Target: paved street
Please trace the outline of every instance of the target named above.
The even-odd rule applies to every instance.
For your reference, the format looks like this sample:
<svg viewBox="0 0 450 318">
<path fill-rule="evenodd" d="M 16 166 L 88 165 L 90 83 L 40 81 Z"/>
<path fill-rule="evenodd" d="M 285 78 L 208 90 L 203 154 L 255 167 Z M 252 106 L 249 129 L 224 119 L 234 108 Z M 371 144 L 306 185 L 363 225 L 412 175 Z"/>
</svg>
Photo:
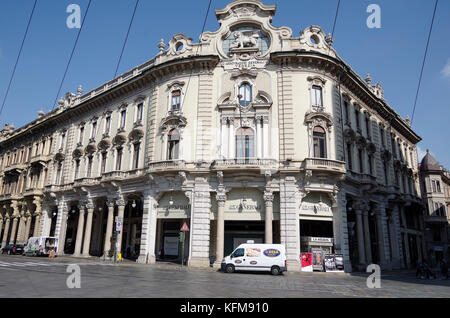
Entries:
<svg viewBox="0 0 450 318">
<path fill-rule="evenodd" d="M 131 263 L 126 263 L 119 265 L 104 263 L 97 259 L 89 260 L 63 258 L 51 259 L 0 255 L 0 297 L 112 297 L 213 298 L 255 298 L 268 297 L 279 298 L 326 297 L 450 297 L 450 281 L 416 279 L 412 273 L 390 273 L 382 275 L 381 289 L 371 290 L 366 287 L 366 278 L 368 274 L 350 275 L 346 274 L 304 273 L 287 274 L 277 277 L 266 274 L 225 274 L 211 270 L 194 270 L 167 265 L 161 266 L 147 266 Z M 79 264 L 81 269 L 81 289 L 69 289 L 66 284 L 69 275 L 66 271 L 68 264 Z"/>
</svg>

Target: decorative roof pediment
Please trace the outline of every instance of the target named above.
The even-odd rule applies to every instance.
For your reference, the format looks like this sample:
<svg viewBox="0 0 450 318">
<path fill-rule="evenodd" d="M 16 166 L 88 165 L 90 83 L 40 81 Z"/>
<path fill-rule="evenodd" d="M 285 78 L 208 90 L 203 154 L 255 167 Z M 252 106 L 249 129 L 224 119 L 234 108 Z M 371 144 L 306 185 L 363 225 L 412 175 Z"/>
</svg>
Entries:
<svg viewBox="0 0 450 318">
<path fill-rule="evenodd" d="M 305 116 L 305 123 L 312 126 L 322 126 L 323 128 L 327 128 L 330 132 L 332 125 L 333 127 L 334 123 L 332 115 L 328 113 L 324 112 L 307 112 Z"/>
<path fill-rule="evenodd" d="M 170 112 L 168 116 L 162 120 L 161 125 L 162 130 L 167 130 L 173 128 L 179 128 L 186 127 L 187 123 L 187 119 L 179 112 Z"/>
</svg>

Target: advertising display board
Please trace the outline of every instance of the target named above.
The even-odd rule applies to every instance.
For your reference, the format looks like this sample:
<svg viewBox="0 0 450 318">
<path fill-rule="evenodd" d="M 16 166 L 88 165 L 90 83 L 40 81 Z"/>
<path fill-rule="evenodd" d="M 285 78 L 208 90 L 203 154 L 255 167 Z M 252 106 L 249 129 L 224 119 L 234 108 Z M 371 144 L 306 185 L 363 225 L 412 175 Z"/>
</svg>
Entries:
<svg viewBox="0 0 450 318">
<path fill-rule="evenodd" d="M 305 272 L 313 272 L 313 267 L 312 262 L 313 254 L 311 253 L 301 253 L 301 263 L 302 271 Z"/>
<path fill-rule="evenodd" d="M 323 265 L 323 256 L 324 254 L 322 249 L 312 249 L 313 258 L 312 260 L 313 270 L 316 271 L 322 271 L 324 270 Z"/>
</svg>

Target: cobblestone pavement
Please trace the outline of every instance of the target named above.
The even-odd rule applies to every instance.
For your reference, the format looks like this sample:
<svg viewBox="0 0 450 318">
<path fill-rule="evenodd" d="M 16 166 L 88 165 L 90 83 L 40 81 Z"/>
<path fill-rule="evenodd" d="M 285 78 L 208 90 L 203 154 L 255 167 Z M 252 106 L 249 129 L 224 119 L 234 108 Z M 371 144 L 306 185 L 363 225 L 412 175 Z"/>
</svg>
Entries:
<svg viewBox="0 0 450 318">
<path fill-rule="evenodd" d="M 414 277 L 414 272 L 391 272 L 382 274 L 381 289 L 368 289 L 366 285 L 368 274 L 287 273 L 277 277 L 266 274 L 251 274 L 247 273 L 225 274 L 212 269 L 200 270 L 190 269 L 167 265 L 151 266 L 132 263 L 124 263 L 119 265 L 101 262 L 97 259 L 92 260 L 63 258 L 52 260 L 45 258 L 32 258 L 20 256 L 10 256 L 0 255 L 0 297 L 115 297 L 209 298 L 292 298 L 315 297 L 323 298 L 346 297 L 450 297 L 450 280 L 421 280 Z M 65 271 L 68 264 L 79 264 L 81 269 L 81 289 L 69 289 L 65 283 L 70 274 Z"/>
</svg>

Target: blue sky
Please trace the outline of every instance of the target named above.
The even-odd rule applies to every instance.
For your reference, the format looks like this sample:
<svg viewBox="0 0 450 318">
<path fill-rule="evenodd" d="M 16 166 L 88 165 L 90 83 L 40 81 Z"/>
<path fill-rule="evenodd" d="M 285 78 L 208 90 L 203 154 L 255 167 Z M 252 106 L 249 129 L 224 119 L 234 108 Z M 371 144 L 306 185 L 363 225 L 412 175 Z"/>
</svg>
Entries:
<svg viewBox="0 0 450 318">
<path fill-rule="evenodd" d="M 402 116 L 411 115 L 422 61 L 435 1 L 427 0 L 342 0 L 339 18 L 336 29 L 334 46 L 340 55 L 361 77 L 370 72 L 374 82 L 382 83 L 387 102 Z M 11 123 L 19 127 L 35 119 L 39 110 L 49 111 L 52 106 L 77 33 L 77 29 L 68 29 L 66 25 L 68 4 L 79 4 L 84 12 L 89 0 L 39 0 L 31 27 L 5 108 L 0 117 L 0 124 Z M 80 83 L 86 92 L 112 79 L 134 5 L 135 0 L 93 0 L 86 22 L 60 96 L 68 91 L 75 92 Z M 450 169 L 449 124 L 450 120 L 450 43 L 447 38 L 450 31 L 450 1 L 440 0 L 413 128 L 424 140 L 418 145 L 423 151 L 429 148 L 440 163 Z M 181 32 L 198 41 L 208 0 L 182 0 L 160 1 L 141 0 L 119 71 L 122 73 L 152 58 L 158 51 L 157 44 L 162 37 L 168 42 L 172 35 Z M 0 102 L 3 99 L 34 0 L 3 1 L 0 13 Z M 276 4 L 278 9 L 273 21 L 274 26 L 289 26 L 297 37 L 306 26 L 320 25 L 326 33 L 331 32 L 337 0 L 266 0 L 265 4 Z M 366 9 L 371 2 L 381 6 L 382 29 L 369 29 L 366 25 Z M 212 10 L 205 30 L 215 30 L 219 27 Z M 223 8 L 231 1 L 213 0 L 213 9 Z"/>
</svg>

